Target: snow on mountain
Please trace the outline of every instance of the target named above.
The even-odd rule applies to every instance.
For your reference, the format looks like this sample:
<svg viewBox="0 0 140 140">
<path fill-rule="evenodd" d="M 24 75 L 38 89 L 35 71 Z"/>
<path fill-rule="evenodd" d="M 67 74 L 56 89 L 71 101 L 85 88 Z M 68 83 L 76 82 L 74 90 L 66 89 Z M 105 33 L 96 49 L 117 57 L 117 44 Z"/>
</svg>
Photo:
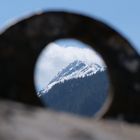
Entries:
<svg viewBox="0 0 140 140">
<path fill-rule="evenodd" d="M 95 63 L 89 64 L 88 64 L 85 62 L 79 60 L 75 60 L 75 61 L 71 63 L 66 67 L 61 70 L 49 83 L 45 89 L 38 93 L 38 96 L 40 96 L 46 93 L 55 85 L 59 83 L 62 83 L 67 80 L 79 78 L 83 78 L 87 76 L 90 76 L 97 73 L 98 72 L 104 71 L 106 68 L 106 66 L 102 66 Z"/>
</svg>

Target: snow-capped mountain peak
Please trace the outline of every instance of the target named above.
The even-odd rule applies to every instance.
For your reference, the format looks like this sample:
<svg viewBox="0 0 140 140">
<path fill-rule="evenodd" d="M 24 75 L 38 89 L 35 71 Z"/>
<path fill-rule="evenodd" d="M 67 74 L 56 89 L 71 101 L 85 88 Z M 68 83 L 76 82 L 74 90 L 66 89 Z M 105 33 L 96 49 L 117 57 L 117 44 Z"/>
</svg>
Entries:
<svg viewBox="0 0 140 140">
<path fill-rule="evenodd" d="M 59 72 L 58 73 L 49 83 L 45 89 L 41 91 L 41 95 L 40 94 L 39 92 L 38 96 L 41 96 L 43 94 L 47 93 L 53 86 L 59 83 L 61 83 L 67 80 L 79 78 L 83 78 L 87 76 L 90 76 L 97 73 L 98 72 L 104 71 L 106 68 L 106 66 L 102 66 L 98 64 L 94 63 L 90 64 L 87 64 L 87 63 L 80 60 L 76 60 L 74 61 L 64 68 Z"/>
</svg>

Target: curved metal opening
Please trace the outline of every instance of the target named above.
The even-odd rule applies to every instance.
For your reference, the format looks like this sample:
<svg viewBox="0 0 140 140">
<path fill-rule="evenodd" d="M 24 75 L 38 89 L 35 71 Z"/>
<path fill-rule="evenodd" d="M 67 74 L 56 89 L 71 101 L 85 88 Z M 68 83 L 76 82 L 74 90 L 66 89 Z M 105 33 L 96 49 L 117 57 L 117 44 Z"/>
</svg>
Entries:
<svg viewBox="0 0 140 140">
<path fill-rule="evenodd" d="M 96 50 L 102 56 L 108 67 L 109 75 L 110 76 L 111 92 L 113 95 L 112 103 L 105 114 L 104 117 L 116 118 L 122 116 L 126 120 L 131 121 L 140 122 L 139 107 L 140 107 L 139 96 L 139 89 L 140 58 L 138 54 L 134 49 L 132 45 L 122 36 L 116 31 L 104 23 L 93 18 L 78 14 L 60 11 L 45 12 L 38 14 L 23 20 L 7 29 L 0 36 L 0 76 L 2 80 L 0 82 L 1 87 L 1 92 L 0 96 L 4 99 L 8 99 L 19 102 L 32 105 L 43 106 L 39 99 L 35 94 L 34 79 L 33 77 L 34 73 L 34 68 L 39 55 L 43 48 L 49 43 L 55 40 L 65 38 L 72 38 L 77 39 L 86 43 Z"/>
</svg>

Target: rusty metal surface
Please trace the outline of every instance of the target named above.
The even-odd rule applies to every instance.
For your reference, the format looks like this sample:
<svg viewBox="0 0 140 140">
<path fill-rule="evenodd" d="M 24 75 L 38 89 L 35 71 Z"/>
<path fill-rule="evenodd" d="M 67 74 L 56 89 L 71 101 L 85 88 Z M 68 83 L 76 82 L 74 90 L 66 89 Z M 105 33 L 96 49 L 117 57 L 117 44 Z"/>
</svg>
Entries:
<svg viewBox="0 0 140 140">
<path fill-rule="evenodd" d="M 100 53 L 107 65 L 109 73 L 111 84 L 111 92 L 113 95 L 112 103 L 103 117 L 111 118 L 115 118 L 120 117 L 128 121 L 136 122 L 140 122 L 140 110 L 139 112 L 140 104 L 140 57 L 137 52 L 133 49 L 132 45 L 123 37 L 113 29 L 98 20 L 77 14 L 64 12 L 45 12 L 47 13 L 38 14 L 24 20 L 12 26 L 0 35 L 0 97 L 6 99 L 12 100 L 24 103 L 26 104 L 43 106 L 40 101 L 36 95 L 34 85 L 34 69 L 36 61 L 40 53 L 45 46 L 49 43 L 57 39 L 68 38 L 72 38 L 77 39 L 86 43 L 93 47 L 96 51 Z"/>
</svg>

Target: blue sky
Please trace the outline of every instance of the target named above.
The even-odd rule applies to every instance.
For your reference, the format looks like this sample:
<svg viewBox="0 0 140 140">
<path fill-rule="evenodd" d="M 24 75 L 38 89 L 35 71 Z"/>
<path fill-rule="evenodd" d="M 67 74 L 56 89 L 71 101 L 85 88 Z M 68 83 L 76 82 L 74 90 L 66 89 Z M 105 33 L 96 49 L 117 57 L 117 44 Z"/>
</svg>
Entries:
<svg viewBox="0 0 140 140">
<path fill-rule="evenodd" d="M 17 19 L 23 17 L 23 16 L 32 14 L 32 13 L 44 10 L 48 11 L 49 10 L 62 10 L 73 11 L 81 13 L 95 17 L 104 21 L 110 25 L 114 27 L 119 31 L 127 38 L 130 40 L 130 41 L 140 53 L 140 14 L 140 10 L 139 5 L 140 7 L 140 1 L 138 0 L 86 0 L 28 0 L 30 1 L 24 0 L 25 1 L 14 0 L 8 1 L 10 0 L 0 0 L 0 28 L 4 27 L 9 21 Z"/>
<path fill-rule="evenodd" d="M 87 47 L 90 48 L 90 46 L 84 43 L 82 43 L 82 42 L 75 39 L 58 39 L 60 40 L 56 40 L 55 43 L 61 46 L 66 47 L 73 46 L 74 47 L 87 48 Z"/>
<path fill-rule="evenodd" d="M 55 10 L 63 10 L 81 13 L 101 20 L 107 23 L 116 29 L 126 37 L 140 53 L 140 4 L 140 0 L 27 0 L 10 0 L 12 1 L 6 0 L 0 0 L 0 29 L 1 29 L 6 26 L 7 26 L 7 24 L 17 20 L 21 19 L 26 16 L 31 15 L 34 13 L 40 12 L 44 10 L 46 11 Z M 39 89 L 42 87 L 42 83 L 46 84 L 46 69 L 45 65 L 48 65 L 44 62 L 46 62 L 46 58 L 41 57 L 43 59 L 40 64 L 40 68 L 37 68 L 37 76 L 38 76 L 40 80 L 36 80 L 38 81 L 36 85 L 37 85 Z M 73 46 L 72 41 L 62 41 L 64 42 L 59 42 L 58 45 L 67 46 Z M 74 45 L 79 45 L 79 44 L 73 41 Z M 83 48 L 83 47 L 80 43 L 80 47 Z M 45 53 L 44 56 L 46 55 Z M 44 82 L 39 82 L 42 81 Z"/>
</svg>

